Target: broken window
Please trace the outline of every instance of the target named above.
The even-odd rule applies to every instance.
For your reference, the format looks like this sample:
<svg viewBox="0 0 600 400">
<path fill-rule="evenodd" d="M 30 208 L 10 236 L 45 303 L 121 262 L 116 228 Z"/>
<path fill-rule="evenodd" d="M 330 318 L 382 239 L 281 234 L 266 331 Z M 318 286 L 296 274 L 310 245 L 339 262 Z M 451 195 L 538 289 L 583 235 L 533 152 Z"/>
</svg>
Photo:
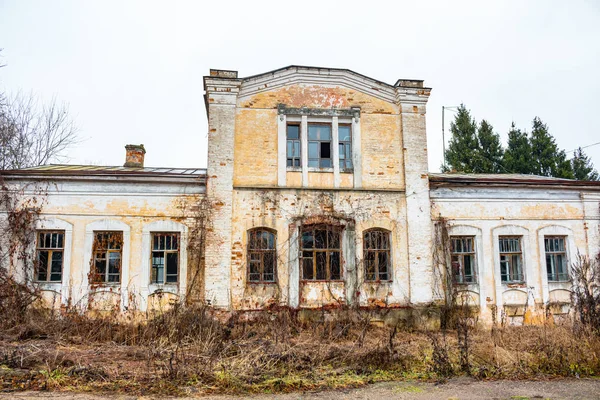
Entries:
<svg viewBox="0 0 600 400">
<path fill-rule="evenodd" d="M 287 124 L 287 167 L 301 167 L 301 152 L 300 129 L 300 124 Z"/>
<path fill-rule="evenodd" d="M 329 225 L 306 225 L 301 228 L 301 254 L 302 276 L 302 280 L 315 280 L 319 281 L 334 280 L 340 280 L 342 275 L 341 266 L 341 227 Z"/>
<path fill-rule="evenodd" d="M 248 230 L 248 280 L 251 282 L 275 282 L 276 276 L 276 235 L 272 232 L 263 228 Z"/>
<path fill-rule="evenodd" d="M 317 168 L 333 168 L 332 159 L 331 125 L 323 124 L 308 124 L 308 167 Z"/>
<path fill-rule="evenodd" d="M 94 231 L 94 238 L 93 251 L 94 257 L 93 262 L 92 283 L 120 283 L 121 264 L 123 241 L 123 236 L 122 232 L 100 232 Z"/>
<path fill-rule="evenodd" d="M 352 150 L 351 125 L 338 125 L 339 147 L 339 166 L 341 171 L 349 171 L 353 169 L 352 158 Z"/>
<path fill-rule="evenodd" d="M 179 249 L 179 233 L 152 233 L 152 250 L 151 259 L 152 263 L 151 278 L 151 283 L 157 284 L 172 283 L 178 283 Z"/>
<path fill-rule="evenodd" d="M 35 279 L 40 282 L 62 282 L 62 275 L 64 251 L 64 231 L 38 231 L 37 236 L 37 242 L 36 247 L 37 259 L 35 275 Z"/>
<path fill-rule="evenodd" d="M 569 279 L 567 268 L 567 261 L 565 243 L 565 237 L 559 236 L 546 236 L 544 239 L 545 252 L 546 256 L 546 264 L 548 281 L 568 281 Z"/>
<path fill-rule="evenodd" d="M 363 246 L 364 252 L 366 279 L 368 281 L 387 281 L 391 280 L 391 268 L 390 245 L 390 233 L 382 229 L 372 229 L 364 232 Z"/>
<path fill-rule="evenodd" d="M 500 260 L 501 280 L 502 283 L 520 283 L 524 282 L 521 237 L 517 236 L 518 237 L 499 237 L 499 248 Z"/>
<path fill-rule="evenodd" d="M 474 245 L 474 237 L 470 236 L 453 236 L 451 239 L 451 255 L 452 271 L 455 283 L 476 283 L 476 259 Z"/>
</svg>

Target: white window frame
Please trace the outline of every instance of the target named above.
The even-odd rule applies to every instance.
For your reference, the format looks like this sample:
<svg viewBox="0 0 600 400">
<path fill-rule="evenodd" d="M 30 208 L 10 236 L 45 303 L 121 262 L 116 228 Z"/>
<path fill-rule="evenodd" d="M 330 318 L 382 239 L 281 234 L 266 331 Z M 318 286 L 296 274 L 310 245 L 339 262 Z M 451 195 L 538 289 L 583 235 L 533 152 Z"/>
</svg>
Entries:
<svg viewBox="0 0 600 400">
<path fill-rule="evenodd" d="M 287 172 L 302 172 L 302 187 L 308 187 L 308 172 L 325 172 L 334 174 L 334 187 L 339 189 L 341 182 L 341 173 L 352 173 L 354 177 L 354 187 L 359 189 L 362 185 L 361 152 L 360 119 L 360 108 L 353 109 L 355 116 L 320 116 L 279 114 L 277 118 L 278 130 L 278 186 L 285 187 Z M 308 124 L 331 124 L 332 168 L 320 168 L 308 167 Z M 287 167 L 287 124 L 300 124 L 301 167 Z M 340 171 L 339 160 L 339 124 L 349 125 L 351 130 L 352 162 L 353 169 Z"/>
<path fill-rule="evenodd" d="M 94 288 L 94 292 L 113 291 L 116 287 L 120 292 L 120 302 L 122 311 L 128 307 L 128 288 L 130 277 L 130 243 L 131 229 L 129 225 L 122 221 L 111 219 L 104 219 L 92 222 L 86 225 L 85 231 L 84 257 L 83 262 L 82 291 L 86 291 L 82 294 L 81 300 L 84 306 L 87 306 L 87 295 L 91 294 L 92 288 L 89 281 L 89 275 L 91 270 L 93 251 L 94 236 L 96 231 L 122 231 L 123 237 L 123 243 L 121 257 L 121 281 L 117 284 L 102 284 Z"/>
<path fill-rule="evenodd" d="M 545 256 L 544 238 L 547 236 L 563 236 L 565 239 L 565 246 L 567 261 L 567 269 L 570 279 L 572 278 L 571 262 L 577 253 L 577 249 L 574 242 L 574 235 L 573 230 L 565 226 L 555 225 L 550 225 L 538 229 L 537 234 L 540 258 L 540 267 L 539 271 L 542 284 L 542 301 L 546 304 L 550 299 L 550 292 L 554 290 L 571 290 L 571 280 L 567 281 L 548 281 Z"/>
<path fill-rule="evenodd" d="M 63 265 L 62 276 L 61 282 L 35 282 L 42 290 L 52 291 L 60 294 L 62 304 L 67 304 L 71 295 L 71 272 L 71 263 L 73 232 L 73 225 L 65 220 L 51 217 L 44 217 L 36 222 L 36 236 L 39 231 L 57 230 L 64 231 Z M 30 272 L 33 274 L 36 272 L 32 271 Z"/>
<path fill-rule="evenodd" d="M 164 292 L 179 296 L 183 300 L 186 293 L 187 285 L 187 248 L 188 238 L 187 240 L 188 227 L 182 223 L 170 220 L 160 220 L 148 223 L 142 226 L 142 232 L 141 286 L 142 301 L 140 307 L 142 311 L 147 310 L 148 297 L 156 292 Z M 168 283 L 158 284 L 150 282 L 151 274 L 152 233 L 179 233 L 180 240 L 179 247 L 179 271 L 178 283 Z"/>
</svg>

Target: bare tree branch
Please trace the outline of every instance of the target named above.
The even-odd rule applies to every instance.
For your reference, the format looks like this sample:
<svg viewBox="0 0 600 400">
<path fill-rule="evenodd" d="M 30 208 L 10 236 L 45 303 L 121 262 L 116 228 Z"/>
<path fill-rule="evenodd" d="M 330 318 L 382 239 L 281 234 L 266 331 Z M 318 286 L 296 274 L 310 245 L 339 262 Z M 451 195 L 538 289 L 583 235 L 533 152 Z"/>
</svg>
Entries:
<svg viewBox="0 0 600 400">
<path fill-rule="evenodd" d="M 15 169 L 24 168 L 46 164 L 52 162 L 60 162 L 66 159 L 66 150 L 79 141 L 76 128 L 68 113 L 68 107 L 64 104 L 59 104 L 55 98 L 48 104 L 39 105 L 37 98 L 33 95 L 18 94 L 0 104 L 0 169 Z"/>
</svg>

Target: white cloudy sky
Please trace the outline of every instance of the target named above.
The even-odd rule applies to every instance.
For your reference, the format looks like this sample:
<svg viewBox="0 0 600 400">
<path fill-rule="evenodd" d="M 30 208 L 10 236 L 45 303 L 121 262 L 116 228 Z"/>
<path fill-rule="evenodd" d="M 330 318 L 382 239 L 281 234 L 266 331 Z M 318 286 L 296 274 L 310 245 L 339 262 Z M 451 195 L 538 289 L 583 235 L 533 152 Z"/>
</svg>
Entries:
<svg viewBox="0 0 600 400">
<path fill-rule="evenodd" d="M 292 64 L 346 68 L 392 84 L 399 78 L 425 79 L 426 85 L 433 88 L 427 115 L 430 169 L 438 171 L 441 160 L 441 107 L 466 103 L 477 120 L 488 119 L 505 140 L 511 121 L 528 130 L 535 115 L 548 124 L 560 147 L 566 150 L 599 142 L 598 115 L 600 107 L 600 1 L 389 1 L 385 2 L 271 1 L 152 1 L 0 0 L 0 46 L 5 67 L 0 70 L 0 88 L 8 92 L 32 91 L 44 99 L 55 97 L 69 104 L 83 140 L 70 154 L 71 163 L 122 165 L 126 143 L 144 143 L 147 149 L 146 166 L 205 167 L 207 122 L 202 97 L 202 77 L 212 68 L 238 70 L 242 78 Z M 600 168 L 600 145 L 585 149 Z"/>
</svg>

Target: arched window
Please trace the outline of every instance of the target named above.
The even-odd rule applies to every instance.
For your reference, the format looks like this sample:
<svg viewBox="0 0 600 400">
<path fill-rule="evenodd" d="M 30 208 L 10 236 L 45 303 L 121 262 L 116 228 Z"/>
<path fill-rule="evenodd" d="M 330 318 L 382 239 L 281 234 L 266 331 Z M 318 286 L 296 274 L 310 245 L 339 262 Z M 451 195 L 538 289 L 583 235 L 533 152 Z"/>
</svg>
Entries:
<svg viewBox="0 0 600 400">
<path fill-rule="evenodd" d="M 247 247 L 248 259 L 248 282 L 275 282 L 276 278 L 276 235 L 271 231 L 263 228 L 253 229 L 248 231 L 248 243 Z"/>
<path fill-rule="evenodd" d="M 368 281 L 387 281 L 391 280 L 391 268 L 390 245 L 390 235 L 389 231 L 382 229 L 371 229 L 364 233 L 363 243 L 365 266 L 365 279 Z"/>
</svg>

